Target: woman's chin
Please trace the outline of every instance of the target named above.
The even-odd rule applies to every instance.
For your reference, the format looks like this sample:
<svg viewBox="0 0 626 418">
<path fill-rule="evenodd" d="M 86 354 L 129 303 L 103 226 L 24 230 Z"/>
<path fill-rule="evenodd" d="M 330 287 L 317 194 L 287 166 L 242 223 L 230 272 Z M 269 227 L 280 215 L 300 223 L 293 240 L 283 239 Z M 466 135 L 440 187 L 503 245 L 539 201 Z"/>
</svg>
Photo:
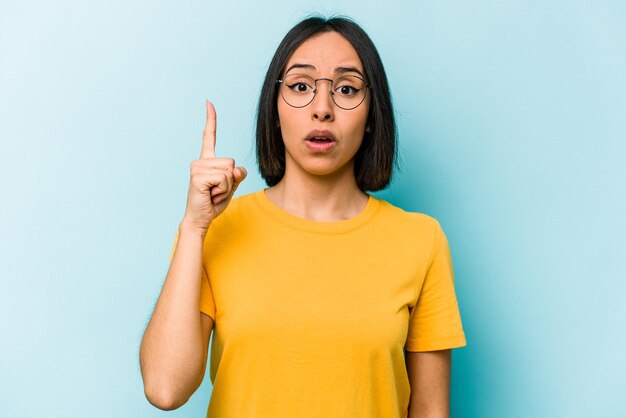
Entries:
<svg viewBox="0 0 626 418">
<path fill-rule="evenodd" d="M 328 179 L 335 179 L 343 176 L 349 173 L 353 176 L 353 169 L 345 165 L 342 166 L 325 164 L 321 164 L 317 165 L 312 165 L 304 170 L 311 176 Z"/>
<path fill-rule="evenodd" d="M 301 175 L 306 176 L 317 177 L 327 179 L 336 179 L 345 176 L 354 176 L 354 158 L 344 161 L 337 158 L 331 158 L 331 156 L 302 158 L 297 160 L 289 158 L 291 156 L 287 155 L 286 168 L 286 175 L 290 176 L 292 172 L 298 177 L 297 171 Z"/>
</svg>

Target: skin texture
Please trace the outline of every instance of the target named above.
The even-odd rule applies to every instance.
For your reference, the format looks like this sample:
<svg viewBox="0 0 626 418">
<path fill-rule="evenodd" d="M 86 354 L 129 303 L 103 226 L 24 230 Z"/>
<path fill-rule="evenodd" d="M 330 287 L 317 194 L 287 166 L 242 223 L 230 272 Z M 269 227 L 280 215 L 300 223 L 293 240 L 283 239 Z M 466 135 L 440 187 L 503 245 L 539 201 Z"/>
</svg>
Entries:
<svg viewBox="0 0 626 418">
<path fill-rule="evenodd" d="M 318 82 L 318 93 L 308 106 L 299 109 L 289 106 L 279 94 L 277 102 L 280 127 L 286 151 L 285 174 L 282 180 L 275 186 L 266 190 L 267 197 L 280 207 L 297 216 L 318 221 L 336 221 L 350 218 L 362 211 L 367 202 L 368 196 L 357 188 L 354 172 L 354 157 L 360 146 L 365 132 L 370 101 L 369 97 L 355 109 L 345 110 L 335 106 L 330 94 L 330 82 L 322 80 Z M 297 73 L 306 74 L 313 77 L 334 79 L 338 75 L 337 68 L 355 68 L 363 73 L 363 67 L 357 53 L 348 41 L 336 32 L 326 32 L 310 38 L 296 49 L 285 65 L 288 74 Z M 304 140 L 312 130 L 326 130 L 331 132 L 337 142 L 329 152 L 313 152 Z M 291 68 L 294 64 L 311 66 L 308 68 Z"/>
<path fill-rule="evenodd" d="M 286 151 L 286 170 L 290 176 L 308 174 L 318 176 L 336 177 L 353 169 L 353 158 L 361 144 L 365 129 L 369 107 L 369 95 L 364 103 L 352 110 L 344 110 L 335 105 L 330 96 L 330 82 L 321 79 L 318 83 L 318 91 L 312 103 L 302 109 L 289 106 L 280 96 L 277 104 L 281 130 Z M 284 75 L 297 73 L 309 75 L 315 78 L 323 77 L 332 78 L 338 74 L 334 72 L 339 67 L 354 67 L 363 72 L 363 66 L 356 52 L 348 41 L 336 32 L 327 32 L 316 36 L 303 43 L 293 54 L 286 64 L 286 69 L 296 64 L 304 64 L 311 65 L 315 68 L 293 68 Z M 321 129 L 330 130 L 335 136 L 337 143 L 329 153 L 316 153 L 309 150 L 303 138 L 313 129 Z M 359 73 L 349 73 L 355 75 Z"/>
<path fill-rule="evenodd" d="M 408 418 L 449 418 L 450 414 L 449 400 L 450 386 L 451 356 L 451 350 L 442 350 L 429 352 L 406 352 L 405 358 L 411 390 Z"/>
</svg>

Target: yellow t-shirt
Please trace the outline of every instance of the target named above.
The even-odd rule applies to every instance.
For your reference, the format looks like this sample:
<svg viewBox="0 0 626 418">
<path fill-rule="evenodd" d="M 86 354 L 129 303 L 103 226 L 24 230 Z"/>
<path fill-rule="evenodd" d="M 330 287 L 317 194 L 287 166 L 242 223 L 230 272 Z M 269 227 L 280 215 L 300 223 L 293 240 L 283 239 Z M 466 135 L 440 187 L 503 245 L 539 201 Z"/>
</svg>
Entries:
<svg viewBox="0 0 626 418">
<path fill-rule="evenodd" d="M 200 310 L 214 319 L 209 372 L 213 389 L 207 413 L 207 418 L 339 418 L 406 417 L 411 393 L 403 351 L 428 351 L 460 347 L 466 344 L 453 284 L 453 272 L 447 240 L 438 222 L 427 215 L 407 212 L 371 195 L 364 210 L 352 219 L 336 222 L 315 222 L 292 215 L 273 204 L 262 190 L 232 200 L 227 209 L 211 225 L 204 244 L 204 275 L 201 287 Z"/>
</svg>

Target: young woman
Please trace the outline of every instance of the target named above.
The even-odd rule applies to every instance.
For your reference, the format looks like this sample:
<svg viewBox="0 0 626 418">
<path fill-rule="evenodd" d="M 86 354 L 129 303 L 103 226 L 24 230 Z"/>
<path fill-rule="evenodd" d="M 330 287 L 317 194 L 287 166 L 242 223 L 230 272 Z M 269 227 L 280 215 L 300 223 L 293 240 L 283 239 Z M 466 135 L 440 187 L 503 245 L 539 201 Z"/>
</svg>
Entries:
<svg viewBox="0 0 626 418">
<path fill-rule="evenodd" d="M 308 18 L 291 29 L 277 49 L 266 76 L 258 106 L 257 151 L 259 169 L 269 188 L 233 199 L 234 192 L 247 173 L 231 159 L 215 157 L 216 117 L 213 105 L 207 102 L 207 118 L 200 159 L 193 162 L 186 212 L 180 224 L 166 280 L 141 345 L 140 359 L 146 397 L 160 409 L 174 409 L 184 404 L 203 381 L 210 337 L 213 330 L 210 369 L 213 390 L 206 417 L 333 417 L 449 417 L 450 349 L 466 345 L 453 285 L 453 273 L 447 241 L 438 221 L 424 214 L 408 213 L 366 193 L 383 188 L 389 183 L 396 153 L 394 118 L 386 76 L 375 46 L 358 24 L 343 18 Z"/>
</svg>

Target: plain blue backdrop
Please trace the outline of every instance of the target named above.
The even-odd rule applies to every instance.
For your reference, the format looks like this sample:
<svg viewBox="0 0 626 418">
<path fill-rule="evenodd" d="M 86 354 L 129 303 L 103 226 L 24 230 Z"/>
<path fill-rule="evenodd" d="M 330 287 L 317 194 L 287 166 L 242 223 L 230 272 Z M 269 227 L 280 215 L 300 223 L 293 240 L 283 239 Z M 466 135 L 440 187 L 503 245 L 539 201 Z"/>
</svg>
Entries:
<svg viewBox="0 0 626 418">
<path fill-rule="evenodd" d="M 623 1 L 319 1 L 212 2 L 202 1 L 0 1 L 0 226 L 3 238 L 0 242 L 0 416 L 5 417 L 204 417 L 211 392 L 209 377 L 185 406 L 174 412 L 160 412 L 144 399 L 138 356 L 139 343 L 166 274 L 173 237 L 185 208 L 190 162 L 200 155 L 205 97 L 214 101 L 218 114 L 218 155 L 233 157 L 251 173 L 238 190 L 239 195 L 263 188 L 253 154 L 255 106 L 262 78 L 276 46 L 286 31 L 309 12 L 352 15 L 372 36 L 385 63 L 396 108 L 402 164 L 390 188 L 376 195 L 408 210 L 424 212 L 439 219 L 449 238 L 455 267 L 457 292 L 469 346 L 453 352 L 452 410 L 454 418 L 624 417 L 626 385 L 625 185 L 626 95 L 626 7 Z"/>
</svg>

